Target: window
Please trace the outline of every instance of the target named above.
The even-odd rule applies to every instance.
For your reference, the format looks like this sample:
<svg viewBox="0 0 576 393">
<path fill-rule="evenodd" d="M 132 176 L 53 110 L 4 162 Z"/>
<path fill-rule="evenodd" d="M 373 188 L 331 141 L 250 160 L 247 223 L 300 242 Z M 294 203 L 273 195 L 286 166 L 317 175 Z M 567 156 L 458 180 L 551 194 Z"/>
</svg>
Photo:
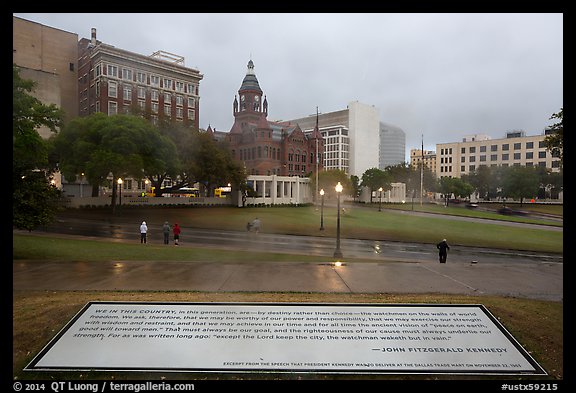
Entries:
<svg viewBox="0 0 576 393">
<path fill-rule="evenodd" d="M 480 146 L 480 152 L 486 152 L 486 146 Z"/>
<path fill-rule="evenodd" d="M 533 152 L 526 152 L 526 159 L 533 159 Z"/>
<path fill-rule="evenodd" d="M 146 96 L 146 88 L 142 87 L 139 86 L 137 89 L 138 98 L 140 99 L 144 99 Z"/>
<path fill-rule="evenodd" d="M 101 66 L 99 63 L 95 68 L 95 75 L 96 77 L 100 76 L 102 71 L 101 70 Z"/>
<path fill-rule="evenodd" d="M 171 79 L 165 78 L 164 77 L 163 84 L 163 88 L 166 89 L 171 89 L 173 88 L 172 83 L 173 85 L 173 81 Z"/>
<path fill-rule="evenodd" d="M 140 110 L 144 111 L 145 109 L 145 101 L 143 100 L 138 100 L 138 106 Z"/>
<path fill-rule="evenodd" d="M 146 74 L 142 72 L 137 72 L 137 82 L 139 83 L 146 84 L 147 82 Z"/>
<path fill-rule="evenodd" d="M 486 155 L 480 155 L 480 162 L 485 162 L 486 160 Z"/>
<path fill-rule="evenodd" d="M 470 172 L 475 170 L 475 165 L 469 165 L 469 170 Z"/>
<path fill-rule="evenodd" d="M 176 110 L 176 116 L 178 119 L 182 119 L 183 117 L 183 109 L 181 107 L 177 107 Z"/>
<path fill-rule="evenodd" d="M 195 109 L 188 109 L 188 118 L 192 120 L 196 119 L 195 118 Z"/>
<path fill-rule="evenodd" d="M 521 154 L 519 153 L 514 153 L 514 160 L 519 160 L 521 158 Z"/>
<path fill-rule="evenodd" d="M 461 154 L 465 154 L 465 149 L 466 151 L 465 147 L 462 147 L 461 150 Z"/>
<path fill-rule="evenodd" d="M 541 151 L 539 152 L 538 153 L 538 158 L 546 158 L 546 151 Z"/>
<path fill-rule="evenodd" d="M 171 103 L 171 94 L 169 93 L 164 93 L 164 102 L 167 103 Z"/>
<path fill-rule="evenodd" d="M 108 84 L 108 96 L 116 98 L 117 96 L 117 83 L 115 82 L 110 81 Z"/>
<path fill-rule="evenodd" d="M 117 103 L 113 101 L 109 101 L 108 104 L 108 115 L 113 115 L 117 114 Z"/>
<path fill-rule="evenodd" d="M 526 149 L 533 149 L 534 145 L 534 143 L 532 142 L 526 142 Z"/>
<path fill-rule="evenodd" d="M 128 85 L 123 87 L 123 99 L 127 101 L 131 101 L 132 99 L 132 90 L 131 86 Z"/>
<path fill-rule="evenodd" d="M 160 85 L 160 77 L 155 75 L 151 75 L 150 78 L 150 83 L 152 86 L 159 87 Z"/>
<path fill-rule="evenodd" d="M 107 67 L 107 75 L 110 76 L 114 77 L 118 77 L 118 68 L 117 66 L 109 65 Z"/>
<path fill-rule="evenodd" d="M 176 98 L 176 105 L 178 106 L 182 106 L 183 104 L 183 97 L 179 95 L 177 95 Z"/>
<path fill-rule="evenodd" d="M 539 148 L 546 148 L 546 142 L 544 141 L 539 141 Z"/>
<path fill-rule="evenodd" d="M 473 146 L 469 148 L 469 152 L 471 153 L 475 153 L 476 151 L 476 147 Z"/>
<path fill-rule="evenodd" d="M 509 144 L 503 144 L 502 146 L 502 150 L 504 151 L 508 151 L 509 149 Z"/>
<path fill-rule="evenodd" d="M 491 151 L 494 152 L 498 150 L 498 146 L 496 145 L 491 145 Z"/>
<path fill-rule="evenodd" d="M 475 158 L 477 157 L 474 156 L 470 156 L 469 158 L 469 162 L 475 162 Z"/>
<path fill-rule="evenodd" d="M 151 105 L 152 112 L 154 113 L 158 113 L 159 109 L 159 104 L 157 102 L 153 102 Z"/>
<path fill-rule="evenodd" d="M 191 108 L 195 108 L 195 98 L 193 97 L 188 97 L 188 107 Z"/>
<path fill-rule="evenodd" d="M 492 161 L 497 161 L 497 154 L 491 154 L 490 159 Z"/>
<path fill-rule="evenodd" d="M 464 156 L 461 157 L 461 162 L 466 162 L 466 157 Z"/>
<path fill-rule="evenodd" d="M 123 68 L 122 71 L 122 79 L 123 79 L 127 80 L 132 81 L 132 70 L 130 69 Z"/>
<path fill-rule="evenodd" d="M 170 116 L 171 114 L 171 105 L 167 104 L 165 105 L 164 106 L 164 113 L 166 116 Z"/>
<path fill-rule="evenodd" d="M 514 143 L 514 150 L 520 150 L 521 148 L 521 143 Z"/>
<path fill-rule="evenodd" d="M 152 90 L 151 93 L 151 100 L 154 101 L 158 101 L 159 97 L 159 92 L 156 90 Z"/>
<path fill-rule="evenodd" d="M 70 71 L 74 71 L 74 63 L 69 63 L 69 69 Z"/>
<path fill-rule="evenodd" d="M 509 160 L 509 154 L 505 153 L 507 154 L 502 154 L 502 160 L 505 161 Z"/>
<path fill-rule="evenodd" d="M 182 82 L 176 81 L 175 84 L 175 90 L 179 92 L 184 92 L 184 83 Z"/>
</svg>

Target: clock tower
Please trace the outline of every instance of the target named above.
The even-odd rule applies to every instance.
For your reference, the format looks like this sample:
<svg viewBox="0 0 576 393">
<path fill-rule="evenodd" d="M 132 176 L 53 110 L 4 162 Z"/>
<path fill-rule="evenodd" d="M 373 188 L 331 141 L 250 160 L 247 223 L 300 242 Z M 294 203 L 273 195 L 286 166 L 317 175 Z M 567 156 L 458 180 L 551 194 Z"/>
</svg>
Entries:
<svg viewBox="0 0 576 393">
<path fill-rule="evenodd" d="M 266 119 L 268 112 L 267 101 L 260 87 L 254 71 L 254 65 L 251 59 L 247 67 L 247 71 L 240 88 L 238 91 L 238 97 L 235 96 L 233 107 L 233 112 L 235 119 L 235 123 L 257 122 L 262 118 Z"/>
</svg>

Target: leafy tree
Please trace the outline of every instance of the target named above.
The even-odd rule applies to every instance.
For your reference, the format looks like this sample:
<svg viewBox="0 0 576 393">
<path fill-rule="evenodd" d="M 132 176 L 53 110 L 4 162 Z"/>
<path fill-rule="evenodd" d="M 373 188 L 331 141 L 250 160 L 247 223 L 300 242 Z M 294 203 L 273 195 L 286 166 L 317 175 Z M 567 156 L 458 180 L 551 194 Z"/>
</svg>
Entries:
<svg viewBox="0 0 576 393">
<path fill-rule="evenodd" d="M 38 133 L 37 128 L 41 126 L 46 126 L 53 132 L 57 132 L 58 128 L 62 125 L 63 111 L 53 104 L 49 105 L 42 104 L 40 100 L 31 95 L 35 85 L 34 81 L 21 79 L 19 68 L 13 64 L 13 203 L 13 227 L 31 231 L 39 226 L 47 224 L 52 221 L 58 208 L 60 193 L 50 182 L 51 170 L 48 159 L 48 146 Z"/>
<path fill-rule="evenodd" d="M 355 175 L 351 175 L 350 178 L 350 180 L 352 188 L 352 195 L 355 201 L 360 195 L 361 190 L 360 185 L 360 181 L 359 177 Z"/>
<path fill-rule="evenodd" d="M 190 152 L 190 159 L 186 169 L 195 180 L 199 182 L 209 196 L 212 196 L 215 188 L 228 183 L 234 184 L 242 190 L 245 186 L 246 176 L 242 165 L 232 157 L 230 151 L 226 147 L 224 143 L 215 141 L 209 133 L 197 133 L 194 139 L 194 143 L 191 147 Z"/>
<path fill-rule="evenodd" d="M 343 187 L 342 193 L 346 195 L 354 196 L 354 189 L 353 184 L 351 180 L 345 172 L 341 170 L 332 169 L 330 170 L 320 171 L 318 178 L 319 185 L 318 189 L 323 189 L 325 192 L 325 198 L 329 198 L 336 197 L 335 185 L 340 182 Z M 310 181 L 311 189 L 315 189 L 315 178 L 311 178 Z"/>
<path fill-rule="evenodd" d="M 513 167 L 508 167 L 504 177 L 503 186 L 503 196 L 508 198 L 519 199 L 521 206 L 524 198 L 531 198 L 537 196 L 540 185 L 540 178 L 537 171 L 537 168 L 533 167 L 519 166 L 511 166 Z"/>
<path fill-rule="evenodd" d="M 362 176 L 361 187 L 367 187 L 370 191 L 370 201 L 372 204 L 372 193 L 382 187 L 384 191 L 390 189 L 390 177 L 388 173 L 384 171 L 377 168 L 371 168 L 366 170 Z"/>
<path fill-rule="evenodd" d="M 120 114 L 111 116 L 99 112 L 89 116 L 72 120 L 54 139 L 53 143 L 55 152 L 59 158 L 63 174 L 68 178 L 74 178 L 77 174 L 84 172 L 90 183 L 97 190 L 100 185 L 111 186 L 113 191 L 111 204 L 114 210 L 116 203 L 117 179 L 123 177 L 130 177 L 141 179 L 156 173 L 166 171 L 170 161 L 176 156 L 175 146 L 167 137 L 163 136 L 146 120 L 138 116 Z M 112 174 L 112 184 L 108 183 L 108 176 Z"/>
<path fill-rule="evenodd" d="M 548 150 L 550 150 L 552 155 L 560 158 L 560 166 L 563 167 L 563 108 L 560 108 L 559 112 L 552 115 L 549 119 L 558 119 L 559 121 L 554 124 L 547 129 L 554 132 L 554 133 L 547 135 L 544 141 L 546 144 Z"/>
</svg>

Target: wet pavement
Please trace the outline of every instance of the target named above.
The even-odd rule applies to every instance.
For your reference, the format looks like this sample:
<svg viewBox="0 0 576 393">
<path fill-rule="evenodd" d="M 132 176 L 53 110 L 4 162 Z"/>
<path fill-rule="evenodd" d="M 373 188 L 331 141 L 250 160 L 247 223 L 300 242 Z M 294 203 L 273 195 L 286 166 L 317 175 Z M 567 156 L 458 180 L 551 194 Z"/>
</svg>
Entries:
<svg viewBox="0 0 576 393">
<path fill-rule="evenodd" d="M 294 260 L 287 262 L 272 261 L 247 263 L 148 261 L 109 261 L 105 262 L 17 260 L 13 262 L 13 289 L 18 290 L 124 290 L 145 291 L 274 292 L 373 293 L 436 293 L 470 295 L 498 295 L 557 301 L 563 301 L 563 258 L 561 254 L 527 252 L 456 246 L 451 248 L 446 265 L 438 263 L 436 246 L 428 244 L 350 239 L 341 239 L 341 249 L 344 255 L 342 266 L 327 262 L 300 262 L 298 255 L 333 257 L 336 241 L 329 237 L 282 235 L 278 234 L 184 228 L 180 247 L 193 247 L 224 248 L 239 251 L 261 251 L 294 254 Z M 132 243 L 139 243 L 139 236 L 132 223 L 116 222 L 112 223 L 66 217 L 58 222 L 45 232 L 37 231 L 34 235 L 42 236 L 49 235 Z M 149 244 L 163 244 L 160 225 L 150 224 Z"/>
<path fill-rule="evenodd" d="M 112 290 L 145 291 L 262 292 L 386 293 L 437 293 L 467 295 L 496 295 L 557 301 L 563 301 L 563 264 L 553 259 L 533 257 L 529 258 L 516 255 L 512 257 L 479 258 L 480 261 L 450 256 L 447 264 L 439 264 L 435 255 L 412 259 L 409 254 L 401 258 L 392 258 L 385 254 L 375 256 L 374 262 L 343 262 L 341 266 L 326 262 L 298 262 L 298 256 L 294 255 L 294 261 L 285 262 L 271 261 L 267 262 L 239 263 L 164 261 L 64 261 L 18 260 L 13 262 L 13 289 L 18 290 Z M 344 254 L 348 252 L 343 243 Z"/>
</svg>

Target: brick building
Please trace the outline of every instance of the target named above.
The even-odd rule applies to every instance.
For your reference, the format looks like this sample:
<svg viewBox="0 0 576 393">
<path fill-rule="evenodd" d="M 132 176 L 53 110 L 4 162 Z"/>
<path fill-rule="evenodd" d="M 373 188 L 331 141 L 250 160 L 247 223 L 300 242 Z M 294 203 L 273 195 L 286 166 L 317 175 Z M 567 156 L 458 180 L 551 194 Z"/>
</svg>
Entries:
<svg viewBox="0 0 576 393">
<path fill-rule="evenodd" d="M 209 127 L 208 132 L 212 132 L 217 139 L 224 139 L 229 142 L 229 147 L 234 158 L 240 161 L 245 165 L 247 175 L 273 175 L 306 177 L 323 169 L 323 162 L 324 142 L 317 126 L 312 133 L 305 135 L 298 124 L 284 124 L 267 120 L 268 112 L 268 103 L 255 74 L 253 60 L 249 60 L 247 71 L 233 104 L 234 123 L 229 132 L 215 132 Z"/>
<path fill-rule="evenodd" d="M 82 38 L 78 43 L 78 76 L 79 116 L 86 116 L 96 112 L 102 112 L 109 115 L 120 113 L 141 113 L 155 123 L 159 120 L 168 120 L 199 128 L 199 83 L 203 76 L 198 70 L 185 67 L 183 57 L 162 51 L 158 51 L 149 56 L 141 55 L 100 42 L 96 38 L 96 29 L 92 28 L 90 39 Z"/>
</svg>

